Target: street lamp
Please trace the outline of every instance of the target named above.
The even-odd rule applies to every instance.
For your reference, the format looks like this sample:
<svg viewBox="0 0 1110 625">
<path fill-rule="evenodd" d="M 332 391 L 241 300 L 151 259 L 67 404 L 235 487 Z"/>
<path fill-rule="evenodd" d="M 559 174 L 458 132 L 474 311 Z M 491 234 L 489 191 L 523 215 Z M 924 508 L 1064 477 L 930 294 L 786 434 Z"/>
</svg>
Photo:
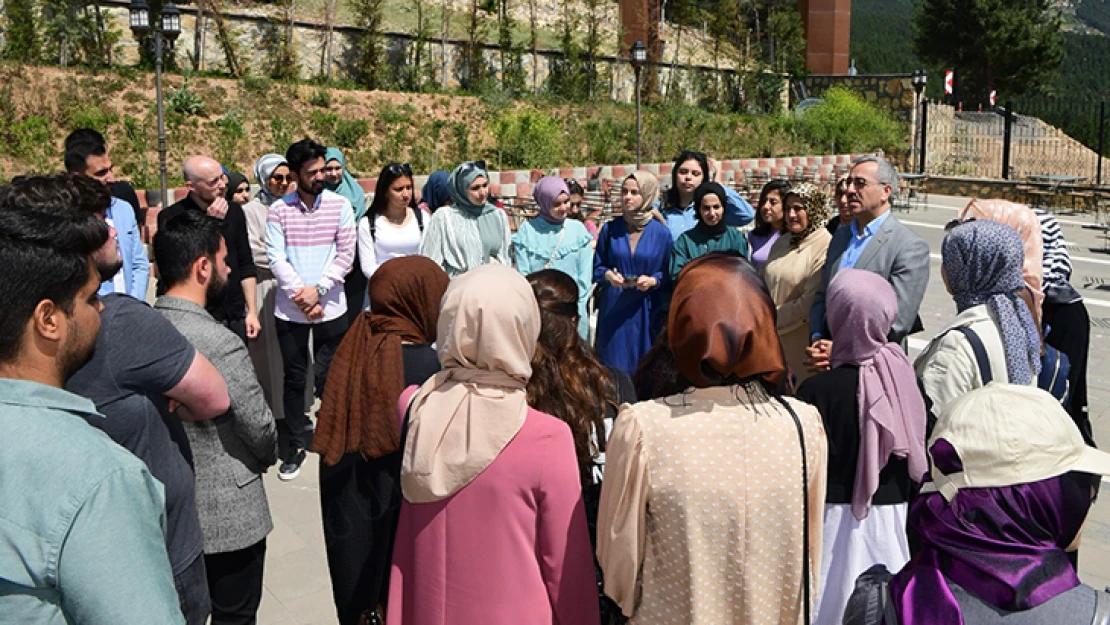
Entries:
<svg viewBox="0 0 1110 625">
<path fill-rule="evenodd" d="M 636 157 L 637 170 L 641 165 L 641 93 L 640 76 L 642 67 L 646 64 L 647 58 L 647 48 L 641 40 L 637 40 L 631 47 L 630 52 L 630 61 L 635 74 L 636 121 L 637 148 Z"/>
<path fill-rule="evenodd" d="M 912 119 L 913 130 L 911 140 L 911 168 L 917 160 L 918 143 L 919 127 L 919 110 L 921 102 L 921 97 L 927 82 L 927 72 L 923 69 L 918 69 L 913 72 L 911 82 L 915 92 L 915 96 Z"/>
<path fill-rule="evenodd" d="M 137 41 L 141 40 L 153 31 L 153 41 L 155 57 L 158 141 L 158 147 L 160 163 L 160 181 L 161 203 L 164 208 L 167 204 L 168 197 L 167 186 L 166 137 L 165 131 L 162 74 L 163 55 L 165 47 L 171 49 L 181 32 L 181 12 L 171 1 L 162 5 L 160 15 L 151 28 L 150 6 L 143 0 L 132 0 L 129 6 L 130 27 Z"/>
</svg>

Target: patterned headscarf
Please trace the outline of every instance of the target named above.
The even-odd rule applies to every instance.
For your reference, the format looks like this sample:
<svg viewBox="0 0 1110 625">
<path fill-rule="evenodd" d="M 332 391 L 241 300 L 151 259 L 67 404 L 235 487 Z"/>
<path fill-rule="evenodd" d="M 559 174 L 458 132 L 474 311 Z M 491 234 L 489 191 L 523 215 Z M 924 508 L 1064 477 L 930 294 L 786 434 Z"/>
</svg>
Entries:
<svg viewBox="0 0 1110 625">
<path fill-rule="evenodd" d="M 942 265 L 959 312 L 976 305 L 986 304 L 998 320 L 1004 345 L 1009 381 L 1014 384 L 1029 384 L 1040 372 L 1040 336 L 1028 306 L 1014 294 L 1025 286 L 1022 275 L 1023 255 L 1022 241 L 1016 232 L 1008 226 L 988 221 L 972 221 L 960 224 L 950 231 L 942 243 Z"/>
<path fill-rule="evenodd" d="M 830 218 L 829 199 L 826 193 L 816 186 L 810 183 L 802 183 L 792 187 L 783 198 L 784 221 L 787 218 L 786 200 L 791 196 L 798 196 L 802 201 L 806 209 L 807 225 L 801 233 L 791 233 L 791 246 L 796 248 L 811 234 L 819 229 L 824 228 Z"/>
<path fill-rule="evenodd" d="M 255 178 L 260 188 L 255 197 L 259 201 L 266 206 L 270 206 L 280 198 L 269 191 L 269 181 L 270 177 L 277 168 L 284 165 L 288 166 L 285 157 L 279 154 L 271 153 L 263 156 L 258 159 L 255 164 L 253 170 Z"/>
</svg>

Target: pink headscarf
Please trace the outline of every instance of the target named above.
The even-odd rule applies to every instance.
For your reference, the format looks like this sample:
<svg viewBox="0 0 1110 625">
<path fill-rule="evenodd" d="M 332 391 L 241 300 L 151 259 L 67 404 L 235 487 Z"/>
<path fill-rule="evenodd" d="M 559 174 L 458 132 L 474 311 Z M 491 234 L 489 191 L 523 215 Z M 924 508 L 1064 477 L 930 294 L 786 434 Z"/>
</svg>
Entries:
<svg viewBox="0 0 1110 625">
<path fill-rule="evenodd" d="M 557 219 L 552 216 L 550 212 L 552 207 L 561 194 L 567 194 L 569 199 L 569 190 L 563 179 L 553 176 L 548 176 L 539 180 L 535 186 L 533 193 L 533 197 L 539 208 L 539 215 L 545 220 L 553 224 L 562 224 L 566 219 Z"/>
<path fill-rule="evenodd" d="M 871 499 L 878 487 L 880 473 L 891 455 L 907 459 L 910 477 L 919 483 L 928 468 L 925 447 L 926 407 L 918 386 L 913 367 L 899 345 L 886 341 L 898 311 L 897 298 L 891 285 L 879 275 L 864 270 L 846 269 L 837 273 L 827 291 L 828 320 L 833 333 L 831 366 L 850 364 L 859 366 L 858 394 L 860 443 L 851 507 L 853 515 L 861 521 L 868 515 Z"/>
<path fill-rule="evenodd" d="M 1037 327 L 1041 327 L 1043 292 L 1043 240 L 1039 218 L 1028 206 L 1003 200 L 986 200 L 972 199 L 966 207 L 960 211 L 959 217 L 962 221 L 971 218 L 982 219 L 1006 225 L 1016 231 L 1022 240 L 1024 255 L 1022 274 L 1033 303 L 1031 310 Z"/>
</svg>

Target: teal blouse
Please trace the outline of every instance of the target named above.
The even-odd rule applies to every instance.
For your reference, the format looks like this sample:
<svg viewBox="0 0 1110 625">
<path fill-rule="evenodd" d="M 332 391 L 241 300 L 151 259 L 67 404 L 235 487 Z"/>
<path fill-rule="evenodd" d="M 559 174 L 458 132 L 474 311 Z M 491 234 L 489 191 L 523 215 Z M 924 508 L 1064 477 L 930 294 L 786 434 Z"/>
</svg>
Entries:
<svg viewBox="0 0 1110 625">
<path fill-rule="evenodd" d="M 586 313 L 586 303 L 592 287 L 593 255 L 593 238 L 581 222 L 568 218 L 561 224 L 552 224 L 539 216 L 523 223 L 513 237 L 514 255 L 518 271 L 525 276 L 544 269 L 554 269 L 562 271 L 574 279 L 579 289 L 579 333 L 585 340 L 589 340 L 589 319 Z"/>
<path fill-rule="evenodd" d="M 676 279 L 679 273 L 685 265 L 696 258 L 711 252 L 722 251 L 735 252 L 747 258 L 749 254 L 749 246 L 747 240 L 740 231 L 735 228 L 729 227 L 721 234 L 714 235 L 705 229 L 694 227 L 681 235 L 675 242 L 670 263 L 670 273 L 672 280 Z"/>
</svg>

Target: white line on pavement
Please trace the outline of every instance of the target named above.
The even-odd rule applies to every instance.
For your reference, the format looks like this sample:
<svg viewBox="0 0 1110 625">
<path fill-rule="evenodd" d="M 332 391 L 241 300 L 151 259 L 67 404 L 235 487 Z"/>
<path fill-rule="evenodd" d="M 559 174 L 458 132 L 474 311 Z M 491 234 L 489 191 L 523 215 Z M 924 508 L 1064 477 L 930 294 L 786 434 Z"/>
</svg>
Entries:
<svg viewBox="0 0 1110 625">
<path fill-rule="evenodd" d="M 1080 226 L 1086 226 L 1095 225 L 1091 222 L 1078 221 L 1058 218 L 1057 218 L 1056 221 L 1061 224 Z M 931 203 L 926 205 L 929 208 L 934 208 L 956 212 L 963 210 L 963 207 L 954 207 Z"/>
<path fill-rule="evenodd" d="M 1110 308 L 1110 301 L 1092 298 L 1084 295 L 1082 301 L 1086 304 L 1099 307 Z M 942 258 L 941 254 L 931 253 L 930 257 L 935 260 L 941 260 Z M 1096 262 L 1110 264 L 1110 261 L 1107 261 L 1095 259 L 1088 259 L 1092 262 Z M 1077 260 L 1074 256 L 1071 260 Z"/>
</svg>

